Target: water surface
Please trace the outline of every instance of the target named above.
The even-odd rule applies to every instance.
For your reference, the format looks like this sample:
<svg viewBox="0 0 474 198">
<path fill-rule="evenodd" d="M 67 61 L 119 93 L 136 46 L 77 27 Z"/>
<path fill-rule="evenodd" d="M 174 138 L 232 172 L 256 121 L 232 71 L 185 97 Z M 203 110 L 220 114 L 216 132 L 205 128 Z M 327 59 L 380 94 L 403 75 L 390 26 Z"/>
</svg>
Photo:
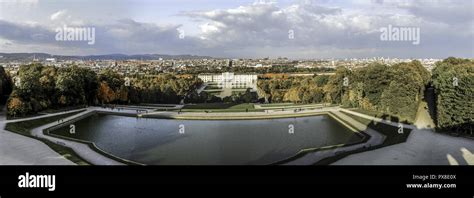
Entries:
<svg viewBox="0 0 474 198">
<path fill-rule="evenodd" d="M 288 158 L 305 148 L 319 147 L 344 143 L 351 143 L 361 140 L 358 136 L 338 122 L 326 115 L 310 117 L 291 118 L 279 119 L 220 121 L 213 120 L 209 121 L 197 120 L 175 120 L 131 117 L 101 114 L 94 114 L 75 123 L 75 134 L 69 134 L 69 125 L 50 132 L 55 134 L 93 142 L 101 149 L 110 154 L 129 160 L 145 164 L 155 165 L 230 165 L 253 164 L 267 164 Z M 290 133 L 291 124 L 294 129 L 294 133 Z"/>
</svg>

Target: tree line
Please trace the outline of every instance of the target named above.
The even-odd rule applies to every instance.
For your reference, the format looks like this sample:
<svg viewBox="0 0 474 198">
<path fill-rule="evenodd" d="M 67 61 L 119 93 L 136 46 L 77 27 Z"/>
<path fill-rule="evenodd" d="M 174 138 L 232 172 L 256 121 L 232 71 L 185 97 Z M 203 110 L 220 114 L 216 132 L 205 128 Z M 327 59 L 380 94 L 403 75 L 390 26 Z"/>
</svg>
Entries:
<svg viewBox="0 0 474 198">
<path fill-rule="evenodd" d="M 265 101 L 272 103 L 290 102 L 297 103 L 320 103 L 324 101 L 325 93 L 323 89 L 326 85 L 329 79 L 329 76 L 321 75 L 322 76 L 308 77 L 298 77 L 276 78 L 263 78 L 258 80 L 257 85 L 260 95 L 265 98 Z"/>
<path fill-rule="evenodd" d="M 251 91 L 251 88 L 247 88 L 245 91 L 241 92 L 233 92 L 230 96 L 226 96 L 222 98 L 209 93 L 205 91 L 203 91 L 199 93 L 195 90 L 185 97 L 185 102 L 188 103 L 235 103 L 233 104 L 248 103 L 259 102 L 258 100 L 259 98 L 256 92 Z"/>
<path fill-rule="evenodd" d="M 397 118 L 401 121 L 414 122 L 419 105 L 424 96 L 425 89 L 430 81 L 430 73 L 422 66 L 420 62 L 416 60 L 408 63 L 401 63 L 390 66 L 379 64 L 372 64 L 368 67 L 362 68 L 349 72 L 349 86 L 342 88 L 342 93 L 341 103 L 346 106 L 359 108 L 367 110 L 380 112 L 393 117 Z"/>
<path fill-rule="evenodd" d="M 416 115 L 417 108 L 419 103 L 423 97 L 425 86 L 430 82 L 430 73 L 423 67 L 419 61 L 413 61 L 408 63 L 401 63 L 391 66 L 377 63 L 371 64 L 365 67 L 350 70 L 344 67 L 337 67 L 335 75 L 329 76 L 301 77 L 292 77 L 284 79 L 264 79 L 259 81 L 258 86 L 260 90 L 269 102 L 317 103 L 323 102 L 337 104 L 341 104 L 347 107 L 354 107 L 372 111 L 382 112 L 409 121 L 413 121 Z"/>
<path fill-rule="evenodd" d="M 435 114 L 433 118 L 441 131 L 454 131 L 472 136 L 474 123 L 474 61 L 450 57 L 436 63 L 431 75 L 417 60 L 406 63 L 400 63 L 390 66 L 377 63 L 369 64 L 368 66 L 352 70 L 342 67 L 336 69 L 335 75 L 329 76 L 301 77 L 292 77 L 280 79 L 274 78 L 260 79 L 258 83 L 259 93 L 269 102 L 317 103 L 326 102 L 375 112 L 398 119 L 400 121 L 414 122 L 420 102 L 425 98 L 425 88 L 433 87 L 435 91 Z"/>
<path fill-rule="evenodd" d="M 178 78 L 170 74 L 162 74 L 153 76 L 131 77 L 126 77 L 108 69 L 104 70 L 97 74 L 89 69 L 75 66 L 64 68 L 60 68 L 38 64 L 22 65 L 16 76 L 12 77 L 13 89 L 7 101 L 8 116 L 22 116 L 36 113 L 44 110 L 83 105 L 126 104 L 153 103 L 171 103 L 176 104 L 180 102 L 187 94 L 201 85 L 202 81 L 196 77 L 184 78 Z"/>
</svg>

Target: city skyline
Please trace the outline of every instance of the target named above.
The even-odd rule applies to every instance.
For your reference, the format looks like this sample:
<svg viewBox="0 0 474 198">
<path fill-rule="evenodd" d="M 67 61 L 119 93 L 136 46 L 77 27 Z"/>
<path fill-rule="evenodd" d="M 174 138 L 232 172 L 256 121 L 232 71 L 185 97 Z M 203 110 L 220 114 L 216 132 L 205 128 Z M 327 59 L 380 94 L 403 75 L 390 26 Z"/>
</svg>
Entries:
<svg viewBox="0 0 474 198">
<path fill-rule="evenodd" d="M 474 23 L 472 10 L 474 3 L 466 1 L 419 1 L 415 2 L 401 1 L 329 1 L 325 0 L 303 1 L 223 1 L 206 0 L 197 2 L 188 0 L 174 1 L 107 1 L 61 1 L 25 0 L 20 1 L 2 0 L 0 4 L 0 53 L 45 53 L 61 55 L 140 54 L 161 54 L 178 55 L 185 54 L 223 58 L 239 58 L 286 57 L 294 59 L 392 57 L 397 58 L 445 58 L 449 56 L 472 58 L 474 54 Z M 419 32 L 418 42 L 382 40 L 380 28 L 397 27 L 417 28 Z M 94 28 L 94 42 L 68 41 L 58 40 L 56 29 L 66 27 Z"/>
</svg>

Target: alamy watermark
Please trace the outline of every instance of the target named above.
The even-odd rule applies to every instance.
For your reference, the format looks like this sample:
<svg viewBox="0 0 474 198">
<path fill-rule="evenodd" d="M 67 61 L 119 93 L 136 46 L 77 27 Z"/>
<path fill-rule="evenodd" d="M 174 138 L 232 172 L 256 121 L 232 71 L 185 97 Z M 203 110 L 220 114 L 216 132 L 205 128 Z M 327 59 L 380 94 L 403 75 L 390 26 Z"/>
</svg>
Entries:
<svg viewBox="0 0 474 198">
<path fill-rule="evenodd" d="M 454 87 L 457 87 L 459 83 L 459 79 L 457 77 L 453 77 L 452 81 L 453 79 L 453 83 L 452 83 Z"/>
<path fill-rule="evenodd" d="M 47 188 L 49 192 L 50 191 L 55 191 L 55 175 L 39 175 L 29 174 L 29 172 L 27 172 L 23 175 L 19 175 L 18 178 L 18 187 L 21 188 Z"/>
<path fill-rule="evenodd" d="M 420 43 L 420 28 L 418 27 L 412 27 L 396 26 L 388 25 L 388 27 L 384 27 L 380 29 L 381 34 L 380 36 L 380 40 L 383 41 L 412 41 L 413 46 L 414 45 L 419 45 Z"/>
<path fill-rule="evenodd" d="M 184 39 L 185 37 L 185 33 L 183 29 L 179 28 L 177 29 L 178 33 L 178 38 L 180 39 Z"/>
<path fill-rule="evenodd" d="M 295 39 L 295 33 L 293 29 L 290 29 L 288 32 L 288 38 L 291 40 Z"/>
<path fill-rule="evenodd" d="M 95 28 L 93 27 L 69 27 L 65 25 L 62 27 L 58 28 L 57 27 L 55 31 L 56 33 L 55 40 L 58 41 L 87 41 L 88 44 L 91 45 L 95 44 Z"/>
</svg>

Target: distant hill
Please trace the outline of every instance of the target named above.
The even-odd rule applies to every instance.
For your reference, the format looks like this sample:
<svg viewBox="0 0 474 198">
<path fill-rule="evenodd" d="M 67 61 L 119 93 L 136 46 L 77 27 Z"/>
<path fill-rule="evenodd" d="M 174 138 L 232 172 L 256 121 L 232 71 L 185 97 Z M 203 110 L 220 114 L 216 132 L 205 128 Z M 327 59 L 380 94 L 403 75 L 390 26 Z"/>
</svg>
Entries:
<svg viewBox="0 0 474 198">
<path fill-rule="evenodd" d="M 44 53 L 0 53 L 0 61 L 20 61 L 33 60 L 33 58 L 42 59 L 51 58 L 55 58 L 58 60 L 65 60 L 65 59 L 69 60 L 73 59 L 80 60 L 125 60 L 129 59 L 146 60 L 157 60 L 161 58 L 165 60 L 174 59 L 209 59 L 213 57 L 207 56 L 183 55 L 173 55 L 151 54 L 138 54 L 134 55 L 118 54 L 93 55 L 83 56 L 71 56 L 55 55 Z"/>
</svg>

